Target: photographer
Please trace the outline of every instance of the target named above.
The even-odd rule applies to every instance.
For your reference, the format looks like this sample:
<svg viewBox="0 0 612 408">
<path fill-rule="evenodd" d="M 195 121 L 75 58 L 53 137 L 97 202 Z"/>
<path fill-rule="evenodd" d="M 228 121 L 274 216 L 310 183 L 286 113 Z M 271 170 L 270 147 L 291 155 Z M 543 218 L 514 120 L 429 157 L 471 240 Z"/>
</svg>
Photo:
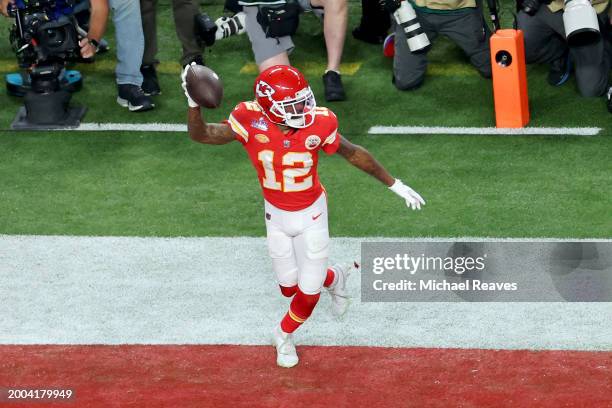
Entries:
<svg viewBox="0 0 612 408">
<path fill-rule="evenodd" d="M 573 66 L 575 71 L 578 88 L 581 95 L 588 97 L 602 96 L 607 90 L 611 59 L 611 51 L 610 43 L 605 36 L 609 27 L 609 19 L 608 12 L 610 7 L 609 0 L 592 0 L 592 5 L 596 12 L 599 23 L 599 29 L 604 35 L 603 40 L 600 33 L 598 39 L 590 44 L 578 45 L 569 45 L 567 41 L 564 23 L 564 0 L 549 1 L 543 0 L 525 0 L 519 3 L 518 26 L 524 32 L 525 40 L 525 50 L 527 63 L 549 63 L 550 67 L 548 82 L 554 86 L 560 86 L 568 80 Z"/>
<path fill-rule="evenodd" d="M 341 101 L 346 99 L 339 69 L 343 50 L 348 16 L 348 7 L 347 0 L 287 0 L 280 4 L 275 0 L 238 0 L 246 15 L 246 28 L 252 47 L 256 62 L 260 72 L 273 65 L 290 65 L 288 54 L 295 48 L 291 37 L 297 29 L 300 13 L 309 11 L 323 19 L 323 28 L 327 52 L 327 68 L 323 77 L 325 92 L 325 100 L 330 101 Z"/>
<path fill-rule="evenodd" d="M 222 16 L 213 22 L 207 14 L 199 11 L 199 0 L 172 0 L 172 7 L 175 30 L 182 47 L 181 65 L 184 67 L 194 62 L 198 65 L 205 65 L 203 52 L 206 46 L 212 46 L 215 41 L 244 33 L 244 16 L 236 2 L 235 14 L 231 17 Z M 161 91 L 156 70 L 156 66 L 159 62 L 156 57 L 158 51 L 157 40 L 157 0 L 140 0 L 145 44 L 141 70 L 144 78 L 142 88 L 146 95 L 160 95 Z"/>
<path fill-rule="evenodd" d="M 117 103 L 121 106 L 127 108 L 132 112 L 141 112 L 150 110 L 155 107 L 151 97 L 146 95 L 142 90 L 143 78 L 140 69 L 144 51 L 144 37 L 141 16 L 140 5 L 138 1 L 114 0 L 108 0 L 113 13 L 117 51 L 116 79 L 118 91 Z M 92 8 L 94 3 L 92 0 Z"/>
<path fill-rule="evenodd" d="M 385 8 L 393 14 L 392 20 L 395 26 L 395 51 L 393 65 L 393 84 L 400 90 L 410 90 L 418 88 L 424 81 L 427 65 L 428 44 L 441 34 L 448 37 L 464 50 L 470 61 L 483 77 L 490 78 L 492 73 L 489 44 L 490 31 L 485 23 L 481 6 L 476 0 L 414 0 L 409 3 L 402 4 L 397 0 L 385 0 Z M 412 50 L 408 43 L 408 37 L 412 41 L 418 39 L 423 43 Z M 412 13 L 416 13 L 416 18 L 420 24 L 420 28 L 414 28 L 414 18 Z M 410 31 L 408 36 L 405 30 Z"/>
<path fill-rule="evenodd" d="M 172 0 L 172 7 L 176 33 L 181 43 L 182 49 L 181 65 L 188 65 L 192 62 L 203 65 L 202 47 L 198 42 L 194 30 L 194 17 L 199 14 L 199 1 L 195 0 Z M 157 24 L 156 20 L 157 0 L 140 0 L 140 5 L 142 16 L 142 23 L 145 39 L 145 45 L 141 71 L 144 78 L 143 89 L 147 95 L 157 95 L 161 93 L 155 67 L 158 62 L 156 56 L 158 51 L 157 42 Z"/>
</svg>

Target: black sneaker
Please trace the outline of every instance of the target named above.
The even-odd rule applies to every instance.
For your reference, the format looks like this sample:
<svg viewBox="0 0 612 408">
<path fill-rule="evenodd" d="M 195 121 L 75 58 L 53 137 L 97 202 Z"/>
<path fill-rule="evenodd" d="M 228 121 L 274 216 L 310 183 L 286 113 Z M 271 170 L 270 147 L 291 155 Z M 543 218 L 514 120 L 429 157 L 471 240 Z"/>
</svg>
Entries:
<svg viewBox="0 0 612 408">
<path fill-rule="evenodd" d="M 145 95 L 150 96 L 160 95 L 161 91 L 158 80 L 155 67 L 152 63 L 151 65 L 143 65 L 140 70 L 143 76 L 142 89 Z"/>
<path fill-rule="evenodd" d="M 197 55 L 191 59 L 185 64 L 183 66 L 184 69 L 187 65 L 189 65 L 193 62 L 194 62 L 198 65 L 206 66 L 205 65 L 202 55 Z"/>
<path fill-rule="evenodd" d="M 342 101 L 346 99 L 346 97 L 340 74 L 334 71 L 330 70 L 324 74 L 322 78 L 323 80 L 325 91 L 325 98 L 327 102 L 336 101 Z"/>
<path fill-rule="evenodd" d="M 607 107 L 609 112 L 612 113 L 612 86 L 610 86 L 608 90 L 606 95 L 607 101 Z"/>
<path fill-rule="evenodd" d="M 153 109 L 155 105 L 149 96 L 145 95 L 141 87 L 131 84 L 118 84 L 118 92 L 117 103 L 123 107 L 127 107 L 131 112 L 140 112 Z"/>
<path fill-rule="evenodd" d="M 550 68 L 548 76 L 548 81 L 550 85 L 555 86 L 560 86 L 567 82 L 570 77 L 571 69 L 571 63 L 569 53 L 569 51 L 565 51 L 567 52 L 558 60 L 554 61 L 550 64 Z"/>
<path fill-rule="evenodd" d="M 382 44 L 384 41 L 387 34 L 383 34 L 379 35 L 363 29 L 361 26 L 357 26 L 357 27 L 353 29 L 352 34 L 355 39 L 368 43 L 373 44 Z"/>
</svg>

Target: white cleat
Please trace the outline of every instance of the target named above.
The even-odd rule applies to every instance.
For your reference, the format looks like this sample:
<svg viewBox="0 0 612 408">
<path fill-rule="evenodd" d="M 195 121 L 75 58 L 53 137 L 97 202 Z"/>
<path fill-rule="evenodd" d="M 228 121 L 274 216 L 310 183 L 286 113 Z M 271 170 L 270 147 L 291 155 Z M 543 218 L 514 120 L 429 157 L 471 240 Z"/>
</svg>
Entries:
<svg viewBox="0 0 612 408">
<path fill-rule="evenodd" d="M 336 272 L 336 281 L 333 286 L 327 288 L 329 294 L 330 294 L 332 302 L 332 311 L 333 315 L 339 318 L 345 314 L 350 304 L 350 299 L 346 287 L 346 283 L 351 273 L 353 268 L 358 269 L 359 265 L 355 261 L 351 264 L 335 264 L 329 268 Z"/>
<path fill-rule="evenodd" d="M 275 345 L 277 353 L 277 365 L 286 368 L 291 368 L 298 364 L 299 360 L 293 340 L 292 334 L 286 333 L 281 330 L 280 326 L 276 326 L 273 332 L 273 345 Z"/>
</svg>

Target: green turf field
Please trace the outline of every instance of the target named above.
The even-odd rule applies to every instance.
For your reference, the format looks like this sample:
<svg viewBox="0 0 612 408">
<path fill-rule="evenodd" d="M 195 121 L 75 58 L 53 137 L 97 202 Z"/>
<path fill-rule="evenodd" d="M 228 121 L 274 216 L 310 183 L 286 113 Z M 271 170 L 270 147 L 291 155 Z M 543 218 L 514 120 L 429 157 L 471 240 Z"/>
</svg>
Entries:
<svg viewBox="0 0 612 408">
<path fill-rule="evenodd" d="M 421 193 L 428 203 L 422 212 L 409 212 L 398 197 L 336 156 L 321 160 L 320 175 L 330 194 L 331 232 L 337 236 L 485 236 L 508 237 L 610 237 L 612 229 L 612 129 L 612 119 L 601 98 L 578 98 L 573 79 L 559 89 L 546 85 L 547 67 L 529 67 L 529 80 L 532 126 L 593 126 L 605 129 L 596 137 L 502 136 L 368 136 L 367 129 L 372 125 L 494 126 L 491 83 L 473 70 L 457 47 L 439 38 L 430 54 L 431 65 L 425 86 L 415 92 L 401 93 L 391 85 L 391 61 L 382 57 L 380 47 L 357 42 L 348 35 L 344 61 L 359 70 L 343 78 L 350 100 L 327 105 L 338 114 L 342 134 L 372 151 L 391 172 Z M 260 193 L 255 174 L 239 143 L 220 147 L 197 145 L 184 133 L 76 132 L 17 133 L 7 130 L 21 101 L 0 93 L 0 233 L 157 236 L 264 235 Z M 160 79 L 164 95 L 155 98 L 157 109 L 147 113 L 133 114 L 116 105 L 113 66 L 114 52 L 101 56 L 96 64 L 77 67 L 86 75 L 84 89 L 73 97 L 73 103 L 89 106 L 85 122 L 185 122 L 186 104 L 179 85 L 179 44 L 174 32 L 168 0 L 159 4 Z M 248 38 L 243 36 L 221 42 L 205 53 L 208 64 L 224 78 L 225 100 L 220 109 L 206 113 L 211 121 L 223 120 L 237 102 L 251 98 L 254 73 L 240 73 L 242 68 L 253 61 Z M 321 27 L 312 15 L 304 16 L 291 62 L 307 70 L 320 105 L 324 105 L 320 76 L 326 61 Z M 3 74 L 16 68 L 6 34 L 0 38 L 0 70 Z M 358 22 L 360 6 L 352 2 L 350 29 Z M 202 6 L 215 18 L 221 11 L 220 5 Z M 6 32 L 9 21 L 0 21 L 0 32 Z M 106 38 L 114 45 L 111 23 Z M 509 13 L 504 14 L 506 27 L 511 24 Z"/>
</svg>

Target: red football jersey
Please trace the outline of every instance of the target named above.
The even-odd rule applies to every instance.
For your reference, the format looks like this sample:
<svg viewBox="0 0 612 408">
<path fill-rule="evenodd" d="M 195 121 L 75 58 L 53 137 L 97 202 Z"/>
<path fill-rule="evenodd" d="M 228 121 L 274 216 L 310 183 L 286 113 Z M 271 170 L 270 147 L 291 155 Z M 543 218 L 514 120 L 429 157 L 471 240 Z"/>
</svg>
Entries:
<svg viewBox="0 0 612 408">
<path fill-rule="evenodd" d="M 317 107 L 313 124 L 305 128 L 292 129 L 285 135 L 277 125 L 269 121 L 255 102 L 241 102 L 231 113 L 227 122 L 248 153 L 250 159 L 257 172 L 265 199 L 278 208 L 288 211 L 297 211 L 308 207 L 324 192 L 317 173 L 318 154 L 321 149 L 328 154 L 336 153 L 341 139 L 337 133 L 338 123 L 335 114 L 326 108 Z"/>
</svg>

